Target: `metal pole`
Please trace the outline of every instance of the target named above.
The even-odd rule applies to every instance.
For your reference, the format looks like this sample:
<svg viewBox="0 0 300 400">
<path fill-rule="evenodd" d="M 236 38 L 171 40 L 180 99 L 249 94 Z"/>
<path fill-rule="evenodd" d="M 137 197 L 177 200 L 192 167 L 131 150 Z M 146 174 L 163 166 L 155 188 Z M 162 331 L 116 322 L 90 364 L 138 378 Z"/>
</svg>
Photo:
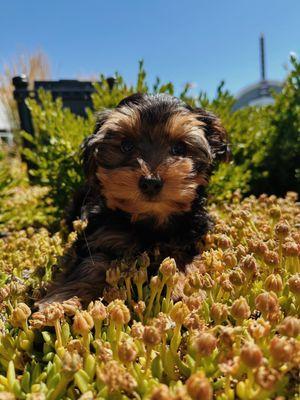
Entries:
<svg viewBox="0 0 300 400">
<path fill-rule="evenodd" d="M 261 70 L 261 80 L 264 81 L 266 80 L 265 71 L 265 49 L 264 36 L 262 33 L 260 36 L 260 60 L 261 66 L 260 64 Z"/>
</svg>

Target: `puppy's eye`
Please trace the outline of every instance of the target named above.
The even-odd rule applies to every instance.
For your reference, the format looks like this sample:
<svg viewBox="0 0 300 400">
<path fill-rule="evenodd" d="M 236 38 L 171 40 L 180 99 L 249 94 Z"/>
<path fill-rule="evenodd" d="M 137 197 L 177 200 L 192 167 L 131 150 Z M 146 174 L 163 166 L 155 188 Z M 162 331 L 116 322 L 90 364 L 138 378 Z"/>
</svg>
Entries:
<svg viewBox="0 0 300 400">
<path fill-rule="evenodd" d="M 124 139 L 121 143 L 121 151 L 125 153 L 129 153 L 130 152 L 134 149 L 134 145 L 133 141 L 132 141 L 129 139 Z"/>
<path fill-rule="evenodd" d="M 186 155 L 187 148 L 185 143 L 181 141 L 177 141 L 179 142 L 174 143 L 171 148 L 171 154 L 175 156 L 182 156 Z"/>
</svg>

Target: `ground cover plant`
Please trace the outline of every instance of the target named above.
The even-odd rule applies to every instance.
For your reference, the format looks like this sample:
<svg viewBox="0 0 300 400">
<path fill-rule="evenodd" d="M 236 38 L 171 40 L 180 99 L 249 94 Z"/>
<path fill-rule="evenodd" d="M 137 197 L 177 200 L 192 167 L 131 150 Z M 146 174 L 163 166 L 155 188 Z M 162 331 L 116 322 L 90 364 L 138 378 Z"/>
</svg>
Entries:
<svg viewBox="0 0 300 400">
<path fill-rule="evenodd" d="M 299 399 L 300 327 L 300 257 L 300 214 L 296 194 L 290 191 L 284 199 L 263 195 L 258 198 L 251 196 L 242 200 L 239 193 L 235 193 L 230 203 L 209 206 L 216 222 L 214 232 L 207 235 L 204 245 L 199 243 L 199 258 L 191 265 L 185 277 L 178 272 L 172 255 L 163 261 L 156 276 L 148 277 L 149 258 L 144 253 L 136 260 L 127 260 L 114 264 L 107 274 L 107 287 L 99 299 L 83 310 L 78 299 L 74 298 L 61 304 L 54 303 L 39 311 L 33 310 L 33 304 L 50 278 L 58 258 L 71 243 L 82 226 L 80 220 L 74 223 L 75 229 L 64 242 L 62 232 L 52 234 L 44 228 L 7 231 L 0 240 L 1 285 L 0 399 L 9 399 L 166 399 Z"/>
</svg>

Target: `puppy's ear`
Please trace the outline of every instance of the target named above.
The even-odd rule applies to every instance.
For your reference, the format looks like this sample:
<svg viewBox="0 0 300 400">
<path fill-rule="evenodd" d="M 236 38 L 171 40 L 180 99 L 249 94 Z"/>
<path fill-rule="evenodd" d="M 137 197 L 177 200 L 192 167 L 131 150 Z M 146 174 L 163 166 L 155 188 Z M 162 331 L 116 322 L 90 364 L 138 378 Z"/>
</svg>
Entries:
<svg viewBox="0 0 300 400">
<path fill-rule="evenodd" d="M 97 165 L 98 154 L 98 147 L 100 143 L 103 136 L 100 130 L 103 125 L 107 119 L 111 112 L 111 110 L 104 110 L 99 112 L 96 117 L 96 121 L 93 133 L 84 140 L 81 146 L 81 157 L 83 168 L 85 175 L 88 179 L 92 179 L 95 173 Z"/>
<path fill-rule="evenodd" d="M 197 108 L 193 110 L 198 115 L 200 120 L 205 123 L 204 128 L 205 134 L 209 144 L 215 161 L 220 161 L 229 162 L 231 159 L 231 151 L 229 145 L 227 133 L 225 129 L 222 125 L 220 119 L 212 113 L 200 108 Z"/>
</svg>

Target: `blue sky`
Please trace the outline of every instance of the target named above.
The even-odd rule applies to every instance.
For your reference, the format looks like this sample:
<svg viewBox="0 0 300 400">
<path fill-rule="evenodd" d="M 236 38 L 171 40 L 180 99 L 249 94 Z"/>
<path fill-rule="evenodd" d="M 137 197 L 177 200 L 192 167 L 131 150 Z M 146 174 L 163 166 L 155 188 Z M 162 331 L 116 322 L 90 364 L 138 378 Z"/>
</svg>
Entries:
<svg viewBox="0 0 300 400">
<path fill-rule="evenodd" d="M 189 1 L 167 0 L 117 0 L 113 1 L 89 0 L 44 0 L 1 0 L 0 9 L 0 65 L 9 61 L 18 53 L 43 49 L 48 55 L 52 64 L 53 78 L 70 78 L 95 75 L 101 72 L 111 76 L 117 69 L 130 84 L 135 81 L 139 59 L 143 58 L 151 83 L 158 74 L 163 81 L 172 80 L 179 91 L 187 81 L 196 84 L 194 91 L 205 90 L 212 96 L 219 82 L 224 79 L 229 90 L 235 93 L 246 85 L 253 83 L 259 79 L 258 48 L 258 39 L 260 32 L 264 32 L 266 39 L 267 65 L 267 78 L 284 79 L 290 51 L 300 54 L 300 0 L 193 0 Z"/>
</svg>

